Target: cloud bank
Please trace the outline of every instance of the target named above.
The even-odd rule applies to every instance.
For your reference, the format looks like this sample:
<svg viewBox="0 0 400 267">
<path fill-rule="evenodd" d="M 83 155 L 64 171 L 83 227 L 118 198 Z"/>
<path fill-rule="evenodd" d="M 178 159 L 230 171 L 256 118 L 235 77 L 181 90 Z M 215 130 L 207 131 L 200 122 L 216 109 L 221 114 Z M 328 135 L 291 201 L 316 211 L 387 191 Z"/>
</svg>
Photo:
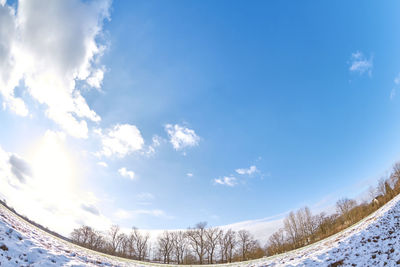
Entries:
<svg viewBox="0 0 400 267">
<path fill-rule="evenodd" d="M 79 138 L 88 138 L 88 121 L 97 122 L 101 120 L 100 116 L 90 108 L 77 85 L 81 81 L 91 87 L 100 88 L 104 72 L 104 67 L 98 65 L 98 59 L 106 48 L 97 42 L 102 33 L 102 22 L 109 17 L 110 1 L 106 0 L 83 2 L 76 0 L 63 1 L 59 0 L 19 0 L 18 5 L 18 11 L 7 5 L 0 5 L 0 93 L 3 98 L 3 108 L 7 108 L 22 116 L 30 114 L 23 98 L 16 96 L 15 89 L 22 86 L 30 96 L 44 107 L 46 116 L 57 124 L 66 132 L 72 136 Z"/>
</svg>

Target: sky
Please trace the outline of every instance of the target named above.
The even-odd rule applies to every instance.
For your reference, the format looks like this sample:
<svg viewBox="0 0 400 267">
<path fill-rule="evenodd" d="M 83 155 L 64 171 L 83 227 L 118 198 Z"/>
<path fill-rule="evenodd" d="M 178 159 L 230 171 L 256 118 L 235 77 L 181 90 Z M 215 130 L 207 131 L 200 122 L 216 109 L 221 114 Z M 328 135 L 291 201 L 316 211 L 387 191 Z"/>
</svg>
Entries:
<svg viewBox="0 0 400 267">
<path fill-rule="evenodd" d="M 357 197 L 388 172 L 393 164 L 400 159 L 400 67 L 399 2 L 353 1 L 318 2 L 312 1 L 192 1 L 28 0 L 10 1 L 0 0 L 0 11 L 0 196 L 21 213 L 65 235 L 83 223 L 101 230 L 115 223 L 127 229 L 133 226 L 143 229 L 183 229 L 205 220 L 211 226 L 280 221 L 288 212 L 307 205 L 315 212 L 330 209 L 340 197 Z"/>
</svg>

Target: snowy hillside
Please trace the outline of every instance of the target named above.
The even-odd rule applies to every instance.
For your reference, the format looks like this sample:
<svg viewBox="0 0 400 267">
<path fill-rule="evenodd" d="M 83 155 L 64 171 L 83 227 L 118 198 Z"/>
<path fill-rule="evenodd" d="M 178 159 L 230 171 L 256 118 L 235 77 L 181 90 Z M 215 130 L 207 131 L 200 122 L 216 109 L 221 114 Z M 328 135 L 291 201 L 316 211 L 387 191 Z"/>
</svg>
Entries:
<svg viewBox="0 0 400 267">
<path fill-rule="evenodd" d="M 343 266 L 394 266 L 400 263 L 400 195 L 369 217 L 350 228 L 340 233 L 320 242 L 298 250 L 284 254 L 247 262 L 231 264 L 235 266 Z M 78 247 L 52 236 L 23 221 L 5 208 L 0 205 L 0 266 L 146 266 L 159 264 L 143 263 L 112 257 Z"/>
</svg>

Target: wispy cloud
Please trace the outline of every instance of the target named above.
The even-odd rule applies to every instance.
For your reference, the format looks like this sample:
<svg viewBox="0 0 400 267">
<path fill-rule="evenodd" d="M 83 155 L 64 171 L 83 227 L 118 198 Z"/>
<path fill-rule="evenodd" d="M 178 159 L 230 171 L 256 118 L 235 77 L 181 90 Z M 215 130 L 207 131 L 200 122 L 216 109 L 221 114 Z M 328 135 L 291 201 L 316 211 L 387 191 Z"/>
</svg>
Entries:
<svg viewBox="0 0 400 267">
<path fill-rule="evenodd" d="M 135 178 L 135 173 L 132 171 L 127 170 L 125 167 L 121 167 L 123 168 L 118 169 L 118 173 L 122 176 L 128 178 L 132 180 Z"/>
<path fill-rule="evenodd" d="M 239 184 L 239 183 L 244 184 L 246 183 L 246 178 L 256 173 L 259 173 L 259 171 L 255 165 L 252 165 L 247 168 L 239 168 L 235 170 L 236 174 L 240 175 L 238 176 L 231 175 L 225 176 L 221 178 L 217 178 L 213 180 L 215 185 L 223 185 L 233 187 Z M 265 175 L 261 175 L 261 179 L 263 176 Z"/>
<path fill-rule="evenodd" d="M 155 154 L 156 150 L 156 148 L 160 146 L 162 141 L 164 141 L 164 139 L 157 135 L 154 135 L 152 138 L 152 142 L 148 147 L 146 152 L 144 153 L 149 156 Z"/>
<path fill-rule="evenodd" d="M 166 125 L 165 126 L 165 130 L 169 136 L 170 142 L 175 150 L 181 150 L 187 147 L 192 147 L 197 146 L 200 140 L 200 137 L 196 134 L 194 130 L 177 124 L 173 125 L 172 124 L 168 124 Z"/>
<path fill-rule="evenodd" d="M 187 173 L 186 175 L 189 177 L 193 177 L 193 173 Z"/>
<path fill-rule="evenodd" d="M 108 167 L 108 164 L 106 162 L 102 161 L 98 162 L 97 161 L 97 165 L 107 168 L 105 167 Z"/>
<path fill-rule="evenodd" d="M 349 68 L 350 72 L 357 73 L 361 75 L 365 73 L 367 73 L 371 76 L 372 75 L 373 63 L 373 58 L 371 55 L 369 59 L 365 57 L 363 53 L 359 51 L 356 51 L 358 52 L 352 53 L 350 60 L 350 66 Z"/>
<path fill-rule="evenodd" d="M 102 146 L 102 150 L 96 153 L 96 155 L 101 156 L 110 157 L 114 155 L 121 158 L 134 152 L 142 149 L 144 145 L 144 141 L 142 136 L 139 130 L 135 125 L 125 124 L 118 124 L 109 129 L 105 130 L 105 134 L 102 129 L 96 129 L 95 132 L 100 137 Z"/>
<path fill-rule="evenodd" d="M 238 174 L 243 175 L 251 175 L 256 172 L 258 171 L 256 166 L 254 165 L 250 166 L 250 167 L 246 169 L 247 168 L 240 168 L 235 170 Z"/>
<path fill-rule="evenodd" d="M 214 179 L 214 183 L 218 185 L 223 185 L 231 187 L 235 187 L 233 186 L 237 185 L 237 178 L 236 178 L 232 176 L 224 176 L 226 177 Z"/>
</svg>

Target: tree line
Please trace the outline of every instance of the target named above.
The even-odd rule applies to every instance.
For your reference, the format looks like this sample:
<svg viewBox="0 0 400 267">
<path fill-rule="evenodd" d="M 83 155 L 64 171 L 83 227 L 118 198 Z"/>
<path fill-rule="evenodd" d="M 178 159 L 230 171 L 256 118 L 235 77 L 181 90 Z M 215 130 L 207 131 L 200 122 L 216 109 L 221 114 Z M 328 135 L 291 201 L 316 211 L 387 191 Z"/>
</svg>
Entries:
<svg viewBox="0 0 400 267">
<path fill-rule="evenodd" d="M 114 225 L 105 233 L 97 231 L 89 226 L 83 226 L 73 230 L 70 237 L 73 242 L 84 247 L 101 252 L 136 260 L 181 264 L 205 264 L 228 263 L 259 258 L 282 253 L 308 245 L 328 237 L 341 231 L 364 218 L 385 204 L 400 192 L 400 163 L 396 163 L 388 176 L 380 179 L 377 186 L 369 188 L 369 200 L 359 203 L 353 199 L 345 198 L 339 199 L 336 203 L 336 213 L 328 214 L 324 212 L 314 215 L 308 207 L 304 207 L 294 212 L 290 212 L 283 221 L 283 227 L 270 236 L 267 244 L 262 245 L 246 230 L 235 231 L 231 229 L 223 229 L 216 227 L 207 227 L 207 222 L 202 222 L 185 230 L 165 231 L 159 235 L 155 241 L 150 242 L 150 235 L 134 227 L 129 234 L 123 233 L 118 225 Z"/>
<path fill-rule="evenodd" d="M 75 243 L 81 246 L 104 253 L 137 260 L 158 262 L 165 263 L 188 264 L 204 264 L 227 263 L 247 260 L 259 258 L 265 255 L 265 250 L 261 247 L 259 243 L 247 230 L 233 231 L 232 229 L 224 230 L 217 227 L 207 227 L 207 222 L 202 222 L 193 227 L 185 230 L 169 231 L 165 231 L 158 236 L 153 245 L 150 241 L 150 235 L 141 231 L 134 227 L 129 234 L 123 233 L 118 225 L 114 225 L 105 233 L 99 232 L 88 226 L 82 226 L 74 230 L 71 234 L 71 240 Z"/>
<path fill-rule="evenodd" d="M 284 219 L 284 226 L 276 232 L 271 235 L 265 247 L 266 255 L 273 255 L 282 253 L 308 245 L 333 235 L 358 222 L 378 209 L 400 193 L 400 163 L 396 163 L 387 177 L 382 177 L 378 182 L 377 187 L 369 187 L 369 200 L 359 203 L 353 199 L 345 198 L 339 199 L 336 203 L 336 213 L 329 215 L 323 212 L 313 215 L 308 207 L 301 208 L 295 212 L 290 212 L 288 216 Z"/>
</svg>

